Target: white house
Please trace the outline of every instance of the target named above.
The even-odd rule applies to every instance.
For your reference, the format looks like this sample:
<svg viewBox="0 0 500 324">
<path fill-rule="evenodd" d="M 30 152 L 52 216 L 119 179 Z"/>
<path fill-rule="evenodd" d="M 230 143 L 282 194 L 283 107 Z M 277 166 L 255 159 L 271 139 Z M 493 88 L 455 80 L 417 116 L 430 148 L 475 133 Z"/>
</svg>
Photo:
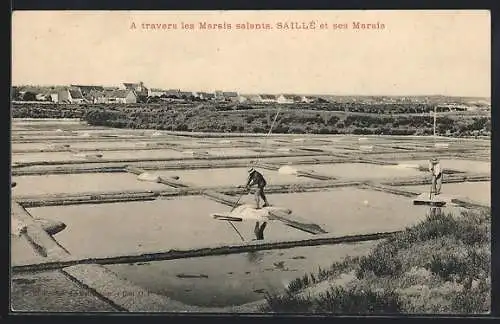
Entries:
<svg viewBox="0 0 500 324">
<path fill-rule="evenodd" d="M 57 92 L 57 102 L 62 103 L 77 103 L 79 104 L 85 102 L 85 100 L 81 91 L 79 88 L 66 88 L 68 89 L 64 89 Z"/>
<path fill-rule="evenodd" d="M 264 94 L 260 95 L 261 101 L 261 102 L 266 103 L 276 103 L 277 101 L 277 99 L 275 95 Z"/>
<path fill-rule="evenodd" d="M 197 97 L 203 100 L 210 100 L 215 98 L 215 94 L 213 93 L 201 92 L 197 92 L 196 97 Z"/>
<path fill-rule="evenodd" d="M 120 103 L 122 104 L 137 103 L 137 96 L 135 92 L 136 91 L 119 89 L 119 90 L 106 91 L 100 97 L 96 98 L 96 103 Z"/>
<path fill-rule="evenodd" d="M 307 96 L 302 96 L 301 98 L 301 102 L 306 103 L 310 103 L 315 101 L 315 98 Z"/>
<path fill-rule="evenodd" d="M 301 101 L 301 97 L 294 95 L 286 94 L 282 94 L 277 98 L 277 102 L 281 104 L 290 104 L 294 103 L 299 102 Z"/>
<path fill-rule="evenodd" d="M 166 91 L 161 89 L 156 89 L 152 88 L 154 89 L 148 89 L 148 96 L 151 97 L 161 97 L 161 96 L 166 94 Z"/>
</svg>

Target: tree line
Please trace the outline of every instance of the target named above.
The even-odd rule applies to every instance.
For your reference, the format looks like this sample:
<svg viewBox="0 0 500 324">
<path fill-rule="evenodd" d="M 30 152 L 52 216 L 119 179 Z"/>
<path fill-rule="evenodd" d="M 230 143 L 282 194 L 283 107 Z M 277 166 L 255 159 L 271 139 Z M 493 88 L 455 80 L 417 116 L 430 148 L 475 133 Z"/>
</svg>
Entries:
<svg viewBox="0 0 500 324">
<path fill-rule="evenodd" d="M 14 104 L 11 117 L 18 118 L 80 118 L 92 125 L 122 128 L 170 130 L 177 131 L 258 133 L 268 132 L 277 110 L 276 108 L 252 107 L 245 105 L 215 105 L 174 103 L 170 105 L 161 104 L 155 105 L 136 104 L 132 105 L 111 104 L 91 105 L 48 105 Z M 401 135 L 433 135 L 433 118 L 428 114 L 416 115 L 394 114 L 359 114 L 342 111 L 290 109 L 285 107 L 279 114 L 273 129 L 273 133 L 318 134 Z M 438 117 L 436 126 L 438 134 L 452 136 L 487 136 L 491 134 L 491 120 L 490 116 L 478 117 L 449 115 Z"/>
</svg>

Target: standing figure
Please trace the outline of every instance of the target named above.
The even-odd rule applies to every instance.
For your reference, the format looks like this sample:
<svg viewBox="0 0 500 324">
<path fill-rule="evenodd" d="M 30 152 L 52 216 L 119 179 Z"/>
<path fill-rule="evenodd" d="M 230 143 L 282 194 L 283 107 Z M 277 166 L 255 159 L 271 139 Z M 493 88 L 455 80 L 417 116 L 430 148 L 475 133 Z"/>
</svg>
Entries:
<svg viewBox="0 0 500 324">
<path fill-rule="evenodd" d="M 257 185 L 257 189 L 255 193 L 256 208 L 260 210 L 260 198 L 262 198 L 264 202 L 263 206 L 261 207 L 267 207 L 270 205 L 269 204 L 266 197 L 264 193 L 264 189 L 267 184 L 267 183 L 262 174 L 257 171 L 253 168 L 250 168 L 248 172 L 249 176 L 245 187 L 246 187 L 247 191 L 251 187 L 255 185 Z"/>
<path fill-rule="evenodd" d="M 431 172 L 432 176 L 432 184 L 431 193 L 434 191 L 435 195 L 439 195 L 441 191 L 442 181 L 442 169 L 438 159 L 433 157 L 430 161 L 429 166 L 429 171 Z"/>
</svg>

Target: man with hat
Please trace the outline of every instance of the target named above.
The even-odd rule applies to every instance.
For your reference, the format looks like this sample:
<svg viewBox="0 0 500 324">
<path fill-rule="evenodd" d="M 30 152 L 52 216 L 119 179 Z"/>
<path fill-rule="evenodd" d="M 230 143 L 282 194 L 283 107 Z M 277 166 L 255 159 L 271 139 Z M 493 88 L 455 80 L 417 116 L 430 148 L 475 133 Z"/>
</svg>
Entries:
<svg viewBox="0 0 500 324">
<path fill-rule="evenodd" d="M 430 161 L 429 166 L 429 171 L 431 172 L 432 176 L 432 186 L 431 193 L 432 191 L 436 194 L 434 195 L 439 195 L 441 190 L 442 182 L 442 170 L 438 159 L 433 157 Z"/>
<path fill-rule="evenodd" d="M 257 171 L 252 167 L 248 171 L 249 174 L 247 182 L 245 187 L 248 191 L 252 186 L 257 185 L 257 189 L 255 193 L 256 207 L 258 209 L 260 209 L 260 198 L 262 198 L 264 202 L 264 203 L 262 207 L 267 207 L 270 205 L 269 204 L 266 197 L 264 193 L 264 189 L 267 184 L 267 183 L 262 174 Z"/>
</svg>

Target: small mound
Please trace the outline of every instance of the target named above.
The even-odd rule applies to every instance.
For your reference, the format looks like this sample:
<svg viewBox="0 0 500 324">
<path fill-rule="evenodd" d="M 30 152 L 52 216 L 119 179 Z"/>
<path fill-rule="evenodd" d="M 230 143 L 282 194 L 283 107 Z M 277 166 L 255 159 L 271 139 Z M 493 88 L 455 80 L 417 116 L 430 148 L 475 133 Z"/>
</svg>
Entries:
<svg viewBox="0 0 500 324">
<path fill-rule="evenodd" d="M 287 165 L 286 165 L 284 166 L 283 166 L 278 169 L 278 173 L 282 174 L 291 175 L 297 175 L 299 171 L 295 168 L 291 166 Z"/>
<path fill-rule="evenodd" d="M 150 174 L 152 173 L 143 172 L 145 173 L 141 173 L 137 178 L 138 180 L 143 181 L 155 182 L 159 183 L 161 181 L 161 177 L 155 174 Z"/>
<path fill-rule="evenodd" d="M 66 228 L 66 224 L 60 221 L 51 220 L 45 219 L 35 219 L 35 221 L 39 223 L 43 229 L 45 231 L 50 235 L 54 235 L 60 232 Z"/>
<path fill-rule="evenodd" d="M 269 216 L 269 212 L 265 208 L 261 209 L 255 209 L 253 206 L 249 205 L 243 205 L 234 209 L 230 214 L 230 216 L 244 219 L 257 220 L 264 220 Z"/>
</svg>

